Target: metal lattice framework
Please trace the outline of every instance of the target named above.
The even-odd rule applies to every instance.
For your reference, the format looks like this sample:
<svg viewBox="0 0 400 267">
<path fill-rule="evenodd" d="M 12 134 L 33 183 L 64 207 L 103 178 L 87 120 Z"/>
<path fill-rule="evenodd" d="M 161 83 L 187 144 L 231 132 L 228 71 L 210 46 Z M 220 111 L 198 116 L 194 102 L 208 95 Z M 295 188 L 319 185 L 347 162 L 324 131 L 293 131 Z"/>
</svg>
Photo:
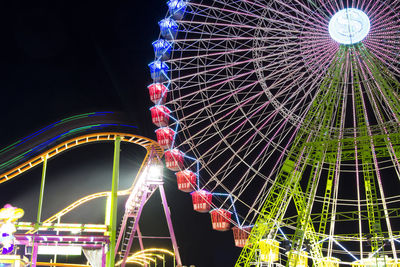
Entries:
<svg viewBox="0 0 400 267">
<path fill-rule="evenodd" d="M 169 36 L 161 31 L 161 38 L 169 39 L 173 46 L 171 57 L 161 59 L 169 68 L 162 83 L 170 89 L 169 98 L 165 104 L 176 119 L 173 123 L 178 131 L 175 145 L 193 158 L 191 168 L 201 167 L 199 187 L 215 192 L 227 192 L 231 198 L 222 198 L 212 203 L 217 207 L 238 211 L 239 219 L 234 223 L 241 227 L 254 224 L 250 237 L 237 262 L 237 266 L 248 266 L 257 261 L 260 240 L 266 238 L 289 244 L 288 253 L 281 253 L 283 264 L 296 265 L 298 260 L 286 260 L 306 249 L 316 266 L 328 266 L 324 259 L 335 257 L 346 263 L 369 258 L 382 258 L 386 255 L 397 260 L 400 233 L 399 218 L 400 198 L 397 191 L 399 184 L 400 128 L 399 67 L 400 27 L 400 1 L 340 0 L 284 0 L 262 1 L 250 0 L 234 1 L 224 0 L 208 1 L 187 1 L 174 1 L 176 10 L 170 8 L 168 17 L 174 19 Z M 371 26 L 369 34 L 363 41 L 350 45 L 341 45 L 330 37 L 328 29 L 329 20 L 336 12 L 346 8 L 358 8 L 370 18 Z M 351 28 L 357 22 L 349 20 L 340 22 Z M 179 26 L 177 34 L 172 33 L 174 24 Z"/>
</svg>

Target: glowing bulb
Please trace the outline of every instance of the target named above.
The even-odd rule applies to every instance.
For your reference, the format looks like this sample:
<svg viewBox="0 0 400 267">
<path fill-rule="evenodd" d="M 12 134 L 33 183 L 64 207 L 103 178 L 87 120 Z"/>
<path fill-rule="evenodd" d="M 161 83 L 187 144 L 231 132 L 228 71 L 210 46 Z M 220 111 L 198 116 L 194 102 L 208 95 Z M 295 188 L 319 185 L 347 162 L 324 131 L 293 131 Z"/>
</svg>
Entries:
<svg viewBox="0 0 400 267">
<path fill-rule="evenodd" d="M 347 8 L 339 11 L 332 17 L 329 23 L 329 32 L 331 37 L 336 41 L 342 44 L 355 44 L 363 40 L 367 36 L 369 32 L 371 27 L 369 18 L 363 11 L 353 8 Z"/>
<path fill-rule="evenodd" d="M 160 180 L 162 177 L 162 166 L 158 165 L 152 165 L 149 167 L 148 174 L 148 179 L 153 180 Z"/>
</svg>

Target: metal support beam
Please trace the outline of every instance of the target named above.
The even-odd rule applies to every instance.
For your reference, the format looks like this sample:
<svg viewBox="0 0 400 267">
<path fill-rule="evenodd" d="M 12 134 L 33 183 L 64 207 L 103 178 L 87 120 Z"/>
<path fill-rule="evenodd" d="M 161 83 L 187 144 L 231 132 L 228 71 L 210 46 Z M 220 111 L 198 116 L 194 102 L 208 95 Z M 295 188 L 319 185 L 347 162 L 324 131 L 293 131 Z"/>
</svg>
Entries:
<svg viewBox="0 0 400 267">
<path fill-rule="evenodd" d="M 174 231 L 170 214 L 170 212 L 167 201 L 164 189 L 162 184 L 158 186 L 161 197 L 164 210 L 168 226 L 169 232 L 171 237 L 171 241 L 173 246 L 175 257 L 177 262 L 177 266 L 182 266 L 182 264 L 176 239 L 174 232 Z"/>
<path fill-rule="evenodd" d="M 48 155 L 45 155 L 43 158 L 43 162 L 42 175 L 40 191 L 38 207 L 37 219 L 36 223 L 36 227 L 39 227 L 41 219 L 42 208 L 44 195 L 45 180 L 46 176 L 47 162 Z"/>
<path fill-rule="evenodd" d="M 140 206 L 136 214 L 133 228 L 132 229 L 126 249 L 121 265 L 123 267 L 125 267 L 126 262 L 131 249 L 131 248 L 135 234 L 136 229 L 137 229 L 141 214 L 142 211 L 145 204 L 147 200 L 147 190 L 144 190 L 143 193 L 141 201 Z"/>
<path fill-rule="evenodd" d="M 108 214 L 109 218 L 110 226 L 109 225 L 110 240 L 109 247 L 107 253 L 106 267 L 114 267 L 115 263 L 115 255 L 114 255 L 116 240 L 116 231 L 117 225 L 116 227 L 117 217 L 117 203 L 119 176 L 120 147 L 121 137 L 117 136 L 115 140 L 114 151 L 113 168 L 112 179 L 111 198 L 110 213 Z"/>
<path fill-rule="evenodd" d="M 118 252 L 119 246 L 123 237 L 125 230 L 127 222 L 128 217 L 129 216 L 125 213 L 123 217 L 123 220 L 121 224 L 121 229 L 120 227 L 118 238 L 115 247 L 115 252 L 114 254 L 116 258 Z"/>
<path fill-rule="evenodd" d="M 32 252 L 31 261 L 31 265 L 32 267 L 36 267 L 37 260 L 38 246 L 39 245 L 38 242 L 32 241 L 34 242 L 32 246 Z"/>
<path fill-rule="evenodd" d="M 139 242 L 140 248 L 143 252 L 144 249 L 143 240 L 139 225 L 139 223 L 137 227 L 137 231 Z M 147 262 L 146 264 L 145 262 L 144 267 L 148 267 Z"/>
</svg>

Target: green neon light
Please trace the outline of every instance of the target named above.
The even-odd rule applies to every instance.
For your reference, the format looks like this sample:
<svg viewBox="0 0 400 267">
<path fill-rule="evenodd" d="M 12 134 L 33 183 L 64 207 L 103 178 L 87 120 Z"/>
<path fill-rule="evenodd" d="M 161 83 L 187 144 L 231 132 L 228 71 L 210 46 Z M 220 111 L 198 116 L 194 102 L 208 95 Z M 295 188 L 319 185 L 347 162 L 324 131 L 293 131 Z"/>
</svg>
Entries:
<svg viewBox="0 0 400 267">
<path fill-rule="evenodd" d="M 90 115 L 96 114 L 93 111 L 92 113 L 88 113 L 72 116 L 61 120 L 61 123 L 58 124 L 64 123 L 68 121 L 69 121 L 80 118 L 87 117 Z"/>
</svg>

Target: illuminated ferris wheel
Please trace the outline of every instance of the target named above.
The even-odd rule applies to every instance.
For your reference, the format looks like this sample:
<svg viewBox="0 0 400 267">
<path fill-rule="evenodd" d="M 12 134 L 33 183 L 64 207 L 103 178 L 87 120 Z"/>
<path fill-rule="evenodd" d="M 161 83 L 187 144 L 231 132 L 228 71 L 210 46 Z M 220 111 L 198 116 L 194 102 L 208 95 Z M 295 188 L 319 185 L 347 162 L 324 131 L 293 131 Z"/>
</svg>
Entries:
<svg viewBox="0 0 400 267">
<path fill-rule="evenodd" d="M 159 143 L 167 149 L 165 156 L 167 167 L 176 171 L 179 189 L 192 193 L 194 209 L 203 212 L 210 211 L 214 230 L 229 230 L 232 222 L 236 245 L 244 247 L 236 266 L 260 266 L 267 264 L 294 266 L 337 266 L 341 264 L 356 266 L 397 266 L 400 243 L 400 197 L 398 193 L 400 173 L 400 64 L 400 1 L 342 0 L 286 0 L 196 1 L 170 0 L 168 16 L 159 22 L 161 31 L 160 38 L 154 42 L 155 60 L 149 65 L 153 82 L 149 87 L 151 99 L 156 105 L 151 109 L 153 122 L 159 127 L 156 132 Z"/>
</svg>

